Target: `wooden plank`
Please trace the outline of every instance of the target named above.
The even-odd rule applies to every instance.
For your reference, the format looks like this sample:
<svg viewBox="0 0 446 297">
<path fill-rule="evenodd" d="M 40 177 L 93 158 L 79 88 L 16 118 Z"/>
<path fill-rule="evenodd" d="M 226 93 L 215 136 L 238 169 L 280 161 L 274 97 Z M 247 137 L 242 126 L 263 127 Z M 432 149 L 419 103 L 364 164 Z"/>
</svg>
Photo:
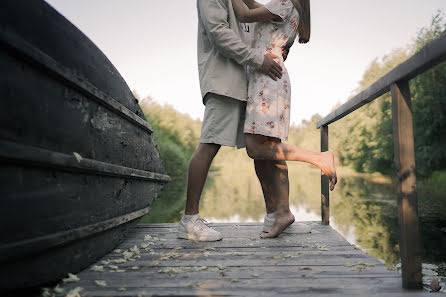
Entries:
<svg viewBox="0 0 446 297">
<path fill-rule="evenodd" d="M 193 279 L 232 278 L 254 278 L 271 279 L 284 278 L 293 279 L 297 273 L 306 277 L 325 278 L 363 278 L 368 277 L 391 278 L 396 278 L 400 279 L 400 276 L 393 271 L 388 270 L 386 271 L 380 266 L 369 266 L 365 268 L 354 265 L 350 267 L 344 266 L 262 266 L 249 267 L 241 266 L 221 266 L 223 265 L 209 267 L 204 270 L 192 270 L 176 273 L 174 269 L 179 266 L 166 266 L 162 267 L 152 266 L 139 266 L 137 262 L 132 266 L 136 269 L 128 269 L 123 273 L 108 271 L 106 267 L 104 268 L 105 272 L 98 272 L 87 269 L 82 274 L 82 280 L 92 279 L 92 280 L 104 278 L 114 281 L 123 277 L 122 274 L 125 273 L 126 277 L 135 279 L 142 278 L 158 279 L 162 281 L 165 279 L 170 279 L 174 276 L 181 277 L 187 277 Z M 172 268 L 172 274 L 166 273 L 160 273 L 159 270 L 167 268 Z M 180 266 L 184 268 L 188 266 Z"/>
<path fill-rule="evenodd" d="M 75 155 L 71 155 L 26 145 L 4 140 L 0 140 L 0 159 L 4 162 L 22 164 L 28 166 L 36 166 L 48 168 L 55 168 L 66 171 L 75 172 L 82 172 L 107 176 L 111 176 L 120 177 L 128 179 L 137 179 L 167 183 L 171 178 L 167 175 L 161 174 L 154 172 L 127 167 L 99 161 L 87 158 L 82 158 L 78 160 Z"/>
<path fill-rule="evenodd" d="M 321 220 L 323 225 L 329 225 L 330 210 L 329 205 L 329 181 L 328 177 L 321 173 Z M 321 152 L 325 152 L 328 151 L 328 127 L 329 126 L 325 125 L 320 128 L 321 141 Z"/>
<path fill-rule="evenodd" d="M 5 54 L 0 46 L 0 96 L 5 104 L 5 108 L 0 109 L 0 138 L 6 140 L 71 155 L 74 151 L 79 153 L 82 157 L 122 166 L 164 174 L 165 172 L 152 136 L 125 118 L 118 115 L 105 108 L 95 101 L 49 77 L 37 71 L 25 63 Z M 22 87 L 26 81 L 26 88 Z"/>
<path fill-rule="evenodd" d="M 91 224 L 38 237 L 12 242 L 13 243 L 0 244 L 0 262 L 16 260 L 16 258 L 29 256 L 31 254 L 36 254 L 53 247 L 69 243 L 76 240 L 93 235 L 126 223 L 141 217 L 150 211 L 148 206 L 144 208 L 118 217 L 116 217 Z"/>
<path fill-rule="evenodd" d="M 340 249 L 331 248 L 328 244 L 334 238 L 337 242 L 339 234 L 330 227 L 318 225 L 319 229 L 326 232 L 305 235 L 300 237 L 295 235 L 271 240 L 260 240 L 248 237 L 261 226 L 260 223 L 249 223 L 237 230 L 247 237 L 237 241 L 254 244 L 248 247 L 233 247 L 225 245 L 225 241 L 201 243 L 175 239 L 176 224 L 148 225 L 140 226 L 133 231 L 133 243 L 137 244 L 136 250 L 125 241 L 114 251 L 103 258 L 95 265 L 102 265 L 103 271 L 94 271 L 89 268 L 79 274 L 80 282 L 61 285 L 66 291 L 79 286 L 83 288 L 81 296 L 137 296 L 141 294 L 171 296 L 338 296 L 386 296 L 399 297 L 412 295 L 400 288 L 401 277 L 394 271 L 389 270 L 384 264 L 361 250 L 355 249 L 344 240 L 344 246 Z M 238 224 L 212 224 L 215 228 L 234 236 L 233 226 Z M 296 245 L 298 240 L 308 245 L 304 249 L 294 246 L 282 246 L 292 237 L 299 237 L 290 244 Z M 124 251 L 130 248 L 136 253 L 121 264 Z M 104 280 L 108 286 L 101 287 L 96 284 L 96 280 Z M 149 240 L 144 240 L 145 235 L 150 235 Z M 417 292 L 419 296 L 426 296 L 421 292 Z M 275 245 L 278 241 L 283 245 Z M 229 245 L 233 240 L 228 240 Z"/>
<path fill-rule="evenodd" d="M 316 126 L 317 128 L 334 122 L 338 120 L 364 105 L 372 101 L 390 90 L 390 85 L 402 80 L 407 81 L 416 76 L 440 63 L 446 59 L 446 34 L 444 34 L 428 44 L 408 59 L 390 71 L 366 89 L 342 105 L 318 122 Z"/>
<path fill-rule="evenodd" d="M 400 251 L 402 262 L 403 287 L 409 289 L 422 289 L 421 261 L 421 254 L 419 230 L 416 184 L 415 159 L 413 129 L 413 123 L 411 105 L 410 90 L 408 81 L 403 81 L 391 85 L 394 150 L 395 167 L 397 179 L 398 208 L 400 231 Z"/>
<path fill-rule="evenodd" d="M 212 279 L 200 279 L 178 278 L 172 277 L 171 281 L 164 281 L 149 279 L 143 279 L 139 281 L 134 279 L 122 278 L 114 283 L 107 283 L 107 287 L 102 288 L 96 285 L 93 280 L 82 282 L 84 290 L 85 296 L 137 296 L 143 292 L 149 296 L 155 295 L 168 296 L 229 296 L 284 296 L 288 295 L 311 296 L 339 296 L 338 294 L 345 296 L 408 296 L 407 292 L 403 292 L 395 288 L 398 284 L 398 279 L 384 278 L 339 279 L 327 278 L 323 279 L 319 278 L 309 278 L 295 275 L 294 281 L 287 279 L 269 279 L 267 280 L 259 278 L 239 279 L 230 278 Z M 420 291 L 417 296 L 428 296 L 427 292 L 423 295 Z M 126 289 L 124 291 L 119 291 L 120 286 Z M 71 288 L 77 285 L 73 284 L 66 287 Z"/>
</svg>

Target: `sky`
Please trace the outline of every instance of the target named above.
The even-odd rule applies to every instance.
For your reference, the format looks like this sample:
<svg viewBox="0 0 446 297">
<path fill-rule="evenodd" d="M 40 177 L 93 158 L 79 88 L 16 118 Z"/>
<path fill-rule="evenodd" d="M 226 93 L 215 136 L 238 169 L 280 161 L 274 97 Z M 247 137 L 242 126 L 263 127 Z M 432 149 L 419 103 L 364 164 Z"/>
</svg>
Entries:
<svg viewBox="0 0 446 297">
<path fill-rule="evenodd" d="M 364 72 L 372 61 L 389 53 L 394 49 L 406 46 L 412 43 L 419 29 L 430 24 L 433 15 L 441 8 L 446 14 L 446 0 L 311 0 L 311 41 L 304 45 L 295 42 L 285 63 L 290 77 L 292 91 L 291 122 L 297 124 L 317 113 L 326 116 L 335 104 L 344 102 L 355 93 Z M 150 0 L 46 0 L 51 5 L 75 25 L 95 43 L 115 66 L 126 81 L 131 90 L 135 90 L 141 98 L 149 96 L 158 103 L 171 105 L 179 111 L 188 114 L 193 118 L 202 118 L 204 110 L 199 88 L 196 47 L 197 39 L 197 13 L 195 0 L 174 0 L 168 1 Z M 263 4 L 269 1 L 259 0 Z"/>
</svg>

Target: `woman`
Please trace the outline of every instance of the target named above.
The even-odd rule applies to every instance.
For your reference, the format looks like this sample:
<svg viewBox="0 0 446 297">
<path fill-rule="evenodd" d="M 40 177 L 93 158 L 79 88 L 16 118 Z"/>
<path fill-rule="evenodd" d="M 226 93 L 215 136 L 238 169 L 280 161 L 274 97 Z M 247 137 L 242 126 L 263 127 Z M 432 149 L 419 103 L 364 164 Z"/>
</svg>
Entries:
<svg viewBox="0 0 446 297">
<path fill-rule="evenodd" d="M 277 166 L 281 172 L 273 183 L 276 196 L 276 219 L 270 231 L 266 234 L 261 234 L 262 238 L 276 237 L 287 227 L 294 222 L 294 217 L 289 208 L 289 190 L 286 160 L 299 161 L 310 163 L 320 168 L 325 176 L 329 176 L 330 190 L 334 189 L 337 179 L 334 163 L 334 155 L 330 152 L 313 152 L 288 144 L 282 143 L 281 140 L 287 140 L 290 121 L 290 104 L 291 92 L 289 78 L 285 66 L 283 65 L 282 48 L 289 47 L 298 35 L 300 44 L 308 42 L 310 37 L 310 17 L 309 0 L 272 0 L 264 6 L 252 0 L 243 0 L 248 7 L 243 4 L 242 0 L 232 0 L 234 11 L 238 20 L 243 23 L 257 22 L 254 31 L 252 47 L 264 52 L 276 55 L 283 72 L 281 79 L 272 80 L 267 76 L 252 68 L 248 69 L 249 82 L 248 91 L 248 99 L 244 129 L 247 153 L 252 158 L 258 160 L 278 160 Z"/>
</svg>

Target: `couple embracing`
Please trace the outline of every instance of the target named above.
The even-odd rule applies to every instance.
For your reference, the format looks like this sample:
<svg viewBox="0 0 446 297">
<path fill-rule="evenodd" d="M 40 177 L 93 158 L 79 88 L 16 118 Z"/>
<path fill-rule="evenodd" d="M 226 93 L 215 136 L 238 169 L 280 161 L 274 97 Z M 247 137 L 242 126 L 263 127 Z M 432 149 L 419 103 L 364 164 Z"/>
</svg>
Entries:
<svg viewBox="0 0 446 297">
<path fill-rule="evenodd" d="M 287 140 L 290 122 L 291 90 L 289 78 L 283 62 L 289 48 L 297 37 L 300 43 L 308 43 L 310 36 L 310 13 L 309 0 L 272 0 L 264 6 L 253 0 L 197 0 L 198 18 L 198 63 L 200 84 L 205 110 L 202 126 L 200 142 L 190 161 L 188 172 L 187 197 L 185 213 L 179 225 L 177 237 L 202 241 L 216 241 L 222 239 L 222 235 L 217 231 L 207 226 L 199 214 L 199 201 L 211 163 L 221 146 L 246 147 L 247 154 L 254 160 L 255 171 L 262 187 L 266 208 L 262 238 L 275 237 L 291 226 L 295 219 L 289 208 L 289 184 L 286 160 L 307 162 L 319 167 L 330 180 L 330 189 L 333 190 L 337 181 L 333 154 L 329 152 L 312 152 L 281 141 Z M 248 23 L 256 23 L 250 43 L 248 35 L 249 27 Z"/>
</svg>

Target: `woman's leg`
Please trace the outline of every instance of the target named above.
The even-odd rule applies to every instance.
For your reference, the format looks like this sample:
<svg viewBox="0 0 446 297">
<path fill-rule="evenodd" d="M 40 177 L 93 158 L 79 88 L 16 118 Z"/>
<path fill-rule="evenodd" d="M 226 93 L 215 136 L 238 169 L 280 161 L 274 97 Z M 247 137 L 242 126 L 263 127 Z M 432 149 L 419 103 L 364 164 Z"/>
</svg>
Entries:
<svg viewBox="0 0 446 297">
<path fill-rule="evenodd" d="M 266 210 L 266 213 L 269 214 L 276 212 L 276 194 L 274 190 L 274 186 L 273 185 L 275 181 L 276 172 L 274 171 L 275 167 L 276 161 L 272 160 L 254 160 L 255 171 L 261 185 L 262 190 L 264 198 Z"/>
<path fill-rule="evenodd" d="M 250 134 L 246 133 L 245 136 L 247 153 L 252 158 L 256 160 L 279 160 L 300 161 L 309 163 L 319 167 L 322 171 L 329 179 L 330 183 L 330 190 L 333 190 L 337 181 L 336 172 L 334 162 L 334 155 L 330 152 L 314 152 L 303 149 L 293 145 L 281 143 L 280 139 L 254 134 Z"/>
<path fill-rule="evenodd" d="M 294 217 L 289 208 L 289 190 L 288 169 L 287 165 L 285 161 L 276 161 L 272 167 L 271 176 L 271 180 L 272 190 L 274 194 L 275 200 L 276 215 L 276 219 L 269 233 L 260 235 L 263 238 L 269 238 L 278 236 L 284 229 L 294 222 Z"/>
</svg>

